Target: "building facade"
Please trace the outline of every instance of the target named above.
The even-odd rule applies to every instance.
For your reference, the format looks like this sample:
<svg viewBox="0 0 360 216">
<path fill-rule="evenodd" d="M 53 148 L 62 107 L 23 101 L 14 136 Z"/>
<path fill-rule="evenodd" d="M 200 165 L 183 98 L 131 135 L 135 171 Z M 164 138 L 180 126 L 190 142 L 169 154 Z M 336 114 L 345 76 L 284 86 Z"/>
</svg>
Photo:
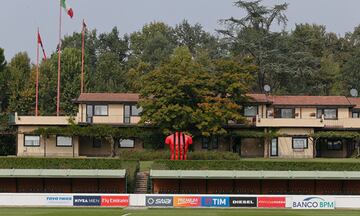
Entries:
<svg viewBox="0 0 360 216">
<path fill-rule="evenodd" d="M 192 151 L 205 151 L 209 150 L 228 151 L 237 153 L 244 157 L 296 158 L 333 157 L 343 158 L 352 156 L 358 146 L 358 140 L 340 137 L 314 137 L 315 133 L 330 131 L 360 131 L 360 98 L 350 98 L 343 96 L 278 96 L 262 94 L 248 94 L 249 99 L 247 103 L 243 105 L 243 114 L 248 120 L 246 124 L 235 124 L 229 122 L 227 126 L 231 134 L 241 134 L 237 136 L 217 137 L 195 137 Z M 77 116 L 20 116 L 15 114 L 12 123 L 17 129 L 17 156 L 61 157 L 102 156 L 110 156 L 112 151 L 111 146 L 106 140 L 87 137 L 68 137 L 57 135 L 44 137 L 30 133 L 40 127 L 67 126 L 72 122 L 79 125 L 110 125 L 116 127 L 134 127 L 140 120 L 141 109 L 137 105 L 140 95 L 127 93 L 83 93 L 73 102 L 79 105 Z M 115 146 L 115 152 L 119 153 L 122 149 L 143 149 L 143 141 L 135 137 L 131 139 L 118 140 Z M 252 136 L 248 131 L 264 134 L 264 136 Z"/>
</svg>

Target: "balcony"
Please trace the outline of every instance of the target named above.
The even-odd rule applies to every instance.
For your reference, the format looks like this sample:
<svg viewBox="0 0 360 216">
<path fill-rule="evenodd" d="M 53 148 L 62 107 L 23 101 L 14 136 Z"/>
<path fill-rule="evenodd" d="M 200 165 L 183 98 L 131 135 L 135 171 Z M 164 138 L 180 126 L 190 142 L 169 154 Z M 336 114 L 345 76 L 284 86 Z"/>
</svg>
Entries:
<svg viewBox="0 0 360 216">
<path fill-rule="evenodd" d="M 349 128 L 347 129 L 356 128 L 360 128 L 360 118 L 338 118 L 340 119 L 328 120 L 324 120 L 324 127 L 327 128 L 334 128 L 332 129 L 341 128 Z"/>
<path fill-rule="evenodd" d="M 76 117 L 64 116 L 19 116 L 16 112 L 11 118 L 9 123 L 15 125 L 68 125 L 70 124 L 70 120 L 74 121 L 75 123 L 77 122 L 77 118 Z"/>
<path fill-rule="evenodd" d="M 256 127 L 324 127 L 324 124 L 322 119 L 312 118 L 262 118 L 258 116 L 256 118 Z"/>
</svg>

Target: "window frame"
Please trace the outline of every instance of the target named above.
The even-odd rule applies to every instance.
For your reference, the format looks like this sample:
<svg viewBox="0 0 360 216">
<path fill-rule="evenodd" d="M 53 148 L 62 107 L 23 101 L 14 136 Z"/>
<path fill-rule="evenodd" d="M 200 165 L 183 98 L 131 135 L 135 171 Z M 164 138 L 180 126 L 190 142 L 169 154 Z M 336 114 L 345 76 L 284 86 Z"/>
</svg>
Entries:
<svg viewBox="0 0 360 216">
<path fill-rule="evenodd" d="M 24 141 L 23 146 L 26 147 L 40 147 L 41 145 L 41 139 L 40 135 L 34 135 L 28 134 L 24 134 Z M 38 137 L 39 139 L 39 144 L 37 145 L 26 145 L 26 137 Z"/>
<path fill-rule="evenodd" d="M 278 156 L 278 138 L 276 137 L 277 138 L 273 138 L 271 139 L 270 148 L 270 156 L 274 157 Z M 273 150 L 272 152 L 273 148 L 273 145 L 272 144 L 273 140 L 276 140 L 276 154 L 273 154 Z"/>
<path fill-rule="evenodd" d="M 56 138 L 56 147 L 73 147 L 73 137 L 71 136 L 65 136 L 57 135 Z M 58 142 L 58 138 L 60 137 L 66 137 L 71 138 L 71 142 L 70 143 L 72 144 L 68 145 L 59 145 Z"/>
<path fill-rule="evenodd" d="M 109 116 L 109 108 L 108 104 L 94 104 L 93 107 L 93 116 Z M 97 106 L 101 106 L 106 107 L 106 114 L 95 114 L 96 105 Z"/>
<path fill-rule="evenodd" d="M 138 109 L 137 104 L 131 104 L 130 107 L 130 117 L 134 116 L 137 117 L 135 116 L 140 116 L 141 112 L 139 112 L 139 113 L 135 115 L 134 113 L 133 115 L 133 106 L 135 106 L 138 110 L 139 108 Z"/>
<path fill-rule="evenodd" d="M 338 118 L 338 108 L 333 108 L 326 107 L 322 108 L 317 108 L 316 111 L 316 116 L 319 120 L 323 114 L 324 116 L 325 121 L 326 120 L 337 120 Z M 326 118 L 325 114 L 324 114 L 325 112 L 325 110 L 330 110 L 328 109 L 336 110 L 336 117 L 334 118 Z M 319 111 L 321 111 L 321 113 L 319 116 Z"/>
<path fill-rule="evenodd" d="M 202 149 L 212 150 L 214 149 L 218 149 L 219 147 L 219 137 L 217 136 L 212 136 L 208 137 L 202 136 L 201 139 Z M 205 139 L 206 139 L 209 141 L 205 142 L 204 141 Z M 205 143 L 206 143 L 206 147 L 205 148 Z"/>
<path fill-rule="evenodd" d="M 299 150 L 308 149 L 308 137 L 292 137 L 292 149 Z M 306 141 L 306 143 L 304 147 L 302 148 L 295 148 L 294 145 L 294 140 L 297 139 L 305 139 Z"/>
<path fill-rule="evenodd" d="M 93 138 L 92 141 L 92 148 L 97 148 L 97 149 L 102 147 L 102 139 L 100 138 Z M 99 146 L 95 145 L 96 140 L 97 141 L 100 141 L 100 145 Z"/>
<path fill-rule="evenodd" d="M 124 149 L 129 148 L 127 149 L 135 148 L 135 138 L 128 138 L 126 139 L 119 139 L 118 142 L 118 148 Z M 133 142 L 133 146 L 131 147 L 122 147 L 121 145 L 121 141 L 123 141 L 124 140 L 132 140 Z"/>
<path fill-rule="evenodd" d="M 291 119 L 295 118 L 295 108 L 293 107 L 274 107 L 274 118 L 278 118 Z M 292 117 L 288 118 L 290 117 L 283 117 L 282 114 L 281 110 L 282 110 L 285 109 L 292 110 Z M 278 111 L 277 113 L 277 110 L 280 110 L 280 116 L 277 115 Z"/>
<path fill-rule="evenodd" d="M 124 104 L 123 107 L 123 123 L 126 124 L 131 124 L 131 106 L 133 105 L 129 104 Z M 125 111 L 127 106 L 128 108 L 129 106 L 129 116 L 127 116 L 125 115 L 126 111 Z"/>
<path fill-rule="evenodd" d="M 351 118 L 360 118 L 360 111 L 353 111 L 355 110 L 351 111 Z M 358 117 L 354 117 L 354 114 L 358 115 L 356 116 Z"/>
<path fill-rule="evenodd" d="M 256 117 L 257 114 L 258 116 L 258 105 L 244 105 L 243 108 L 243 116 L 246 117 Z M 255 107 L 256 111 L 255 115 L 246 115 L 245 112 L 245 108 L 248 107 Z"/>
<path fill-rule="evenodd" d="M 336 151 L 342 151 L 343 149 L 343 141 L 338 139 L 327 139 L 326 142 L 327 150 Z M 340 147 L 341 148 L 334 148 L 334 142 L 337 142 L 335 141 L 339 141 L 341 142 Z M 332 142 L 332 145 L 329 145 L 329 142 Z M 330 147 L 331 146 L 333 147 Z"/>
</svg>

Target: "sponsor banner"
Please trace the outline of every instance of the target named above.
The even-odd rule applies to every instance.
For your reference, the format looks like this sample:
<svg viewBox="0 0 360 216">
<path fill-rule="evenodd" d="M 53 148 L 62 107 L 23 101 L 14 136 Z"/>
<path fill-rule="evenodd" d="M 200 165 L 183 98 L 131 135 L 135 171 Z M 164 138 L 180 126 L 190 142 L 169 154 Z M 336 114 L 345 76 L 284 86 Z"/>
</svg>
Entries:
<svg viewBox="0 0 360 216">
<path fill-rule="evenodd" d="M 101 206 L 121 207 L 125 207 L 129 206 L 129 196 L 101 196 Z"/>
<path fill-rule="evenodd" d="M 55 196 L 46 196 L 45 199 L 45 205 L 56 206 L 72 206 L 73 204 L 73 197 L 71 196 L 59 196 L 53 195 Z"/>
<path fill-rule="evenodd" d="M 335 201 L 334 197 L 330 197 L 312 196 L 294 196 L 292 202 L 292 208 L 295 209 L 334 209 L 335 207 Z"/>
<path fill-rule="evenodd" d="M 215 196 L 204 196 L 206 197 L 202 197 L 201 202 L 201 206 L 206 207 L 229 207 L 229 197 Z"/>
<path fill-rule="evenodd" d="M 286 206 L 286 198 L 284 197 L 258 197 L 258 207 L 261 208 L 285 208 Z"/>
<path fill-rule="evenodd" d="M 201 197 L 193 196 L 175 196 L 173 200 L 173 206 L 176 207 L 195 207 L 200 206 L 201 202 Z"/>
<path fill-rule="evenodd" d="M 172 207 L 173 205 L 173 197 L 171 196 L 146 196 L 146 206 L 157 207 Z"/>
<path fill-rule="evenodd" d="M 257 197 L 230 197 L 230 207 L 257 207 Z"/>
<path fill-rule="evenodd" d="M 80 196 L 75 196 L 74 194 L 73 201 L 73 206 L 100 206 L 101 202 L 101 196 L 84 196 L 86 195 Z"/>
</svg>

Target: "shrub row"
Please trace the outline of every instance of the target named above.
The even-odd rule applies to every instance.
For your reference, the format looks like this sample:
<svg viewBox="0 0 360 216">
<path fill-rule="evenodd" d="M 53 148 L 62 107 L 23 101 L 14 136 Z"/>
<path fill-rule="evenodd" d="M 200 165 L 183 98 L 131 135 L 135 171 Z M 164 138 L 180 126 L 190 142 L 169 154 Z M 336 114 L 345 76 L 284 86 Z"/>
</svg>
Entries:
<svg viewBox="0 0 360 216">
<path fill-rule="evenodd" d="M 327 161 L 293 161 L 269 160 L 263 159 L 265 160 L 239 160 L 235 161 L 225 160 L 209 160 L 187 161 L 178 161 L 162 160 L 158 160 L 154 162 L 151 168 L 153 169 L 186 170 L 278 170 L 285 171 L 289 170 L 298 171 L 313 171 L 317 170 L 324 171 L 360 171 L 360 162 L 351 162 Z"/>
<path fill-rule="evenodd" d="M 128 188 L 128 192 L 134 192 L 136 172 L 139 170 L 139 161 L 128 161 L 117 159 L 106 159 L 84 158 L 32 158 L 10 157 L 0 157 L 0 169 L 126 169 L 127 171 Z"/>
<path fill-rule="evenodd" d="M 127 160 L 138 160 L 142 161 L 163 160 L 169 160 L 170 158 L 170 152 L 165 150 L 122 150 L 119 154 L 120 159 Z M 210 151 L 197 151 L 193 152 L 189 152 L 188 155 L 188 159 L 191 160 L 239 160 L 240 158 L 238 154 L 230 152 Z"/>
</svg>

